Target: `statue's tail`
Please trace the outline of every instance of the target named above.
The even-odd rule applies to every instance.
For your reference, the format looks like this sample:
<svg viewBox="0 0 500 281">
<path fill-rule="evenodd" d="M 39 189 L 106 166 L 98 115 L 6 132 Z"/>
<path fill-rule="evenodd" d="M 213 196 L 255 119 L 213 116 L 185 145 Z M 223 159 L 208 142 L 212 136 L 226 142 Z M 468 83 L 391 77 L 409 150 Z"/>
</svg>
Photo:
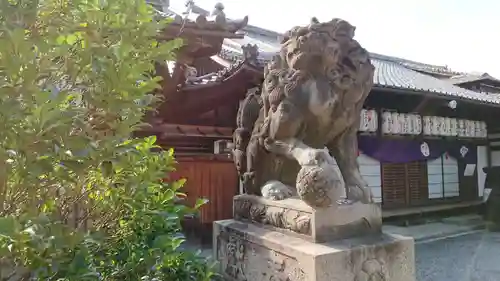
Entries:
<svg viewBox="0 0 500 281">
<path fill-rule="evenodd" d="M 236 123 L 237 127 L 233 135 L 233 154 L 235 163 L 240 177 L 247 171 L 247 160 L 246 153 L 248 145 L 249 144 L 254 126 L 259 116 L 262 105 L 262 99 L 260 95 L 255 93 L 249 93 L 243 101 L 241 102 L 238 110 Z"/>
</svg>

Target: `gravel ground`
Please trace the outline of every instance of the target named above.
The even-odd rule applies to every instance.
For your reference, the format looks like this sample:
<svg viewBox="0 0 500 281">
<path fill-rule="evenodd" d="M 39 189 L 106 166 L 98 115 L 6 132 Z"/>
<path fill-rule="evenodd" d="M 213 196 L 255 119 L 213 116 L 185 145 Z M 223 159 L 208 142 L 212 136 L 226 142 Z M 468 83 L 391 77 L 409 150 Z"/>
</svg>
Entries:
<svg viewBox="0 0 500 281">
<path fill-rule="evenodd" d="M 500 281 L 500 233 L 477 233 L 468 235 L 416 245 L 416 258 L 417 280 L 420 281 Z"/>
</svg>

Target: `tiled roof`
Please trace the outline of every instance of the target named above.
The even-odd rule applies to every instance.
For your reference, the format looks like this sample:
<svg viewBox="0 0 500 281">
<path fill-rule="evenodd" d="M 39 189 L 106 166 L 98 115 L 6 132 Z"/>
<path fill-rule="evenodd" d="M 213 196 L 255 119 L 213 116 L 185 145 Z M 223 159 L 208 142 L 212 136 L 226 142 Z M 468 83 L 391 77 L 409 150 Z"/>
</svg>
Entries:
<svg viewBox="0 0 500 281">
<path fill-rule="evenodd" d="M 206 75 L 186 79 L 186 85 L 202 85 L 211 83 L 215 82 L 219 82 L 223 80 L 224 78 L 217 72 L 213 72 L 215 73 L 210 73 Z"/>
<path fill-rule="evenodd" d="M 247 25 L 248 21 L 248 17 L 244 17 L 243 19 L 235 20 L 228 19 L 223 12 L 223 6 L 216 6 L 211 14 L 195 5 L 191 7 L 191 12 L 179 12 L 169 7 L 163 6 L 158 1 L 146 0 L 152 5 L 155 10 L 157 17 L 162 18 L 167 18 L 171 19 L 173 25 L 179 25 L 183 28 L 192 28 L 218 30 L 223 30 L 235 33 Z"/>
<path fill-rule="evenodd" d="M 371 53 L 371 57 L 377 59 L 398 63 L 408 68 L 419 71 L 424 72 L 443 75 L 448 76 L 459 75 L 463 73 L 457 72 L 452 70 L 447 66 L 435 65 L 418 62 L 402 58 L 384 55 L 373 53 Z"/>
<path fill-rule="evenodd" d="M 230 138 L 232 135 L 232 129 L 224 127 L 202 126 L 193 125 L 175 124 L 166 124 L 161 120 L 154 120 L 157 122 L 150 128 L 145 129 L 148 131 L 155 132 L 161 132 L 164 136 L 168 138 L 177 137 L 195 137 L 214 138 L 218 139 L 223 138 Z"/>
<path fill-rule="evenodd" d="M 480 93 L 465 89 L 454 85 L 460 83 L 452 82 L 452 79 L 443 80 L 421 73 L 422 72 L 442 74 L 450 77 L 465 74 L 451 70 L 446 66 L 432 65 L 395 57 L 372 53 L 370 55 L 375 68 L 374 82 L 376 87 L 406 90 L 477 101 L 489 104 L 500 104 L 500 99 L 496 95 L 485 93 Z M 241 47 L 249 44 L 253 45 L 257 45 L 259 52 L 257 63 L 262 66 L 276 54 L 279 48 L 279 33 L 253 26 L 244 26 L 242 30 L 247 35 L 242 39 L 225 39 L 220 56 L 228 61 L 241 63 L 243 59 L 243 53 Z M 207 75 L 202 78 L 187 82 L 192 85 L 204 84 L 223 80 L 232 71 L 230 70 L 211 75 Z M 173 16 L 178 18 L 180 13 L 169 10 L 169 16 Z M 193 19 L 205 13 L 194 14 L 189 17 Z"/>
<path fill-rule="evenodd" d="M 240 61 L 240 62 L 232 64 L 228 67 L 216 72 L 209 73 L 205 75 L 194 77 L 190 77 L 186 79 L 186 85 L 194 86 L 195 85 L 204 85 L 216 82 L 220 82 L 230 77 L 239 68 L 242 63 L 242 61 Z"/>
<path fill-rule="evenodd" d="M 428 66 L 428 69 L 438 70 L 440 66 L 435 66 L 423 64 L 393 57 L 376 54 L 370 54 L 375 69 L 374 82 L 376 87 L 397 89 L 404 90 L 409 90 L 417 92 L 477 101 L 489 104 L 500 104 L 500 99 L 495 95 L 484 93 L 479 93 L 456 86 L 446 80 L 442 80 L 422 73 L 416 70 L 417 66 L 421 68 Z M 271 59 L 273 55 L 277 53 L 279 45 L 260 42 L 247 34 L 244 39 L 227 39 L 224 41 L 223 48 L 220 54 L 222 58 L 232 61 L 237 61 L 242 59 L 242 51 L 239 42 L 255 44 L 259 47 L 259 63 L 262 64 Z M 443 67 L 440 70 L 444 72 L 447 68 Z"/>
<path fill-rule="evenodd" d="M 450 77 L 448 81 L 456 85 L 471 82 L 485 80 L 490 80 L 500 82 L 500 80 L 492 76 L 487 73 L 478 74 L 474 73 L 468 73 L 470 74 L 455 75 L 457 76 Z"/>
<path fill-rule="evenodd" d="M 429 75 L 426 75 L 408 68 L 398 63 L 372 58 L 372 63 L 375 67 L 374 82 L 376 86 L 387 88 L 410 90 L 427 93 L 434 93 L 440 95 L 479 101 L 486 103 L 500 104 L 500 99 L 495 96 L 484 93 L 479 93 L 456 86 L 446 81 L 435 78 Z"/>
</svg>

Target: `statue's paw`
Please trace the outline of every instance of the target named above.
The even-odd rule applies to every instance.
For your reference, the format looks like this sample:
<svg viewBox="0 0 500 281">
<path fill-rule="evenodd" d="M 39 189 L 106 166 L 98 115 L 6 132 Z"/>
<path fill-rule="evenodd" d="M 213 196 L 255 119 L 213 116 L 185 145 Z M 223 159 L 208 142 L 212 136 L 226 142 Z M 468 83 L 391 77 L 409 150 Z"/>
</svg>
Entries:
<svg viewBox="0 0 500 281">
<path fill-rule="evenodd" d="M 245 152 L 239 149 L 234 149 L 233 151 L 232 149 L 233 160 L 235 164 L 237 171 L 240 175 L 243 174 L 246 169 Z"/>
<path fill-rule="evenodd" d="M 276 200 L 283 200 L 291 197 L 295 195 L 295 190 L 292 188 L 278 181 L 269 181 L 262 187 L 261 192 L 262 196 L 267 199 Z"/>
<path fill-rule="evenodd" d="M 366 204 L 370 204 L 374 203 L 373 195 L 370 187 L 366 187 L 364 188 L 363 189 L 363 197 L 362 202 Z"/>
<path fill-rule="evenodd" d="M 269 138 L 265 138 L 264 141 L 264 146 L 266 150 L 272 153 L 283 155 L 287 155 L 290 151 L 291 148 L 289 144 L 285 142 Z"/>
<path fill-rule="evenodd" d="M 258 194 L 258 186 L 256 189 L 255 184 L 255 172 L 245 172 L 241 177 L 243 188 L 244 192 L 248 194 Z"/>
<path fill-rule="evenodd" d="M 336 160 L 332 157 L 327 149 L 311 149 L 310 151 L 310 155 L 308 155 L 308 156 L 314 164 L 319 165 L 327 164 L 330 165 L 336 165 Z"/>
<path fill-rule="evenodd" d="M 355 185 L 351 185 L 353 186 L 348 186 L 347 193 L 347 199 L 356 202 L 361 202 L 365 204 L 367 204 L 374 203 L 373 198 L 370 187 L 362 187 Z"/>
</svg>

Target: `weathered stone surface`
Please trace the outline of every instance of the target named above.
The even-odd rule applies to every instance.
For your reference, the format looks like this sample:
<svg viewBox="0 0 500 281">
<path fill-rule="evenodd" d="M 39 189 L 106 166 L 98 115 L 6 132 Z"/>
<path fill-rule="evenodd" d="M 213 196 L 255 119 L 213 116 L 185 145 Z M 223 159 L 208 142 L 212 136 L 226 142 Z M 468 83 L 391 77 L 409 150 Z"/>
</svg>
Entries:
<svg viewBox="0 0 500 281">
<path fill-rule="evenodd" d="M 234 219 L 252 223 L 257 223 L 264 227 L 313 242 L 324 242 L 358 236 L 380 234 L 382 225 L 381 212 L 379 205 L 375 204 L 363 204 L 359 202 L 351 204 L 337 204 L 328 208 L 321 208 L 317 209 L 310 206 L 298 198 L 292 198 L 276 201 L 252 195 L 240 195 L 234 197 L 233 205 L 234 213 Z"/>
<path fill-rule="evenodd" d="M 359 238 L 353 238 L 322 244 L 308 242 L 302 239 L 294 237 L 253 225 L 232 220 L 214 222 L 214 256 L 220 264 L 221 272 L 227 280 L 234 281 L 378 281 L 415 281 L 414 254 L 414 239 L 382 234 Z"/>
<path fill-rule="evenodd" d="M 263 84 L 259 92 L 250 94 L 240 105 L 234 135 L 233 157 L 246 194 L 234 198 L 234 220 L 214 222 L 214 255 L 220 263 L 221 271 L 228 280 L 240 281 L 415 281 L 414 243 L 412 239 L 386 235 L 381 232 L 381 211 L 379 206 L 374 204 L 370 189 L 361 176 L 357 160 L 358 153 L 357 134 L 361 109 L 372 87 L 374 70 L 367 51 L 353 39 L 355 27 L 343 20 L 337 18 L 323 24 L 314 19 L 309 26 L 293 28 L 285 34 L 279 54 L 265 67 Z M 343 193 L 348 197 L 344 204 L 339 203 Z"/>
<path fill-rule="evenodd" d="M 374 68 L 370 61 L 368 52 L 354 39 L 355 27 L 342 19 L 335 19 L 321 24 L 314 18 L 309 26 L 293 28 L 285 34 L 280 51 L 264 69 L 264 82 L 260 93 L 253 94 L 243 101 L 238 112 L 237 129 L 234 134 L 234 157 L 246 194 L 264 195 L 275 200 L 280 200 L 297 195 L 309 205 L 316 208 L 326 208 L 335 203 L 342 188 L 349 200 L 372 203 L 373 199 L 369 188 L 360 173 L 357 161 L 357 134 L 361 109 L 372 87 Z M 325 145 L 335 159 L 342 175 L 338 175 L 336 171 L 331 167 L 333 162 L 324 150 Z"/>
</svg>

